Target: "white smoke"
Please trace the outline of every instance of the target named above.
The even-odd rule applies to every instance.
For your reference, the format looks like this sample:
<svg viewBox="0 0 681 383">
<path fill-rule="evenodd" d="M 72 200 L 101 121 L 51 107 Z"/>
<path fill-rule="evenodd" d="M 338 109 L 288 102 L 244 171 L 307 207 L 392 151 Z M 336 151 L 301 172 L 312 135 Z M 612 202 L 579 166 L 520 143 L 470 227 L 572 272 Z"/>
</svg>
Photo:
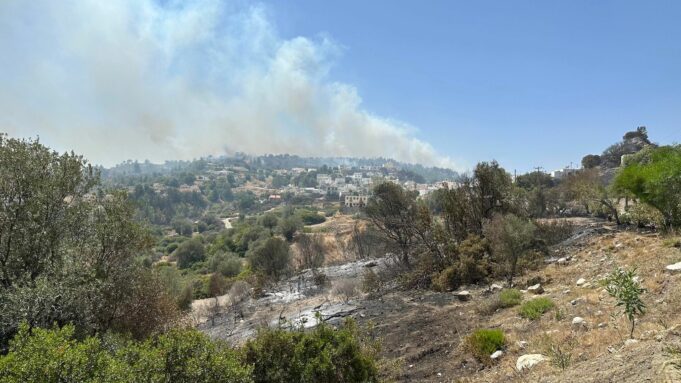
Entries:
<svg viewBox="0 0 681 383">
<path fill-rule="evenodd" d="M 341 50 L 329 39 L 299 37 L 287 40 L 279 37 L 263 6 L 210 0 L 179 1 L 161 4 L 151 0 L 90 1 L 2 0 L 0 6 L 0 128 L 14 136 L 40 136 L 44 142 L 61 149 L 73 148 L 95 162 L 110 165 L 128 158 L 161 161 L 167 159 L 188 159 L 237 151 L 256 154 L 279 153 L 319 156 L 391 157 L 403 161 L 455 168 L 451 160 L 437 154 L 431 145 L 414 137 L 414 129 L 404 123 L 373 115 L 362 108 L 361 99 L 352 85 L 333 82 L 328 75 L 329 68 Z"/>
</svg>

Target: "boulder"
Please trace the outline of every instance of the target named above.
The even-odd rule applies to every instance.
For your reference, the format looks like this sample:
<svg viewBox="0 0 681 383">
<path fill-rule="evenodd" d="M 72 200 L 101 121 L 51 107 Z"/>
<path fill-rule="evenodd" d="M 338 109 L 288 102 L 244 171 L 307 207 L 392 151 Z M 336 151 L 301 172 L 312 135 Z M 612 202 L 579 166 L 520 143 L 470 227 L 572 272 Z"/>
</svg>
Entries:
<svg viewBox="0 0 681 383">
<path fill-rule="evenodd" d="M 665 269 L 670 272 L 675 273 L 681 272 L 681 262 L 680 262 L 666 266 L 666 268 Z"/>
<path fill-rule="evenodd" d="M 455 296 L 461 301 L 468 301 L 471 299 L 471 295 L 469 291 L 463 290 L 465 291 L 462 291 L 455 293 Z"/>
<path fill-rule="evenodd" d="M 587 281 L 583 278 L 579 278 L 576 283 L 577 286 L 581 286 L 585 284 L 586 282 Z"/>
<path fill-rule="evenodd" d="M 517 359 L 516 366 L 517 371 L 521 371 L 525 369 L 529 369 L 542 362 L 548 359 L 547 357 L 541 354 L 526 354 L 521 356 Z"/>
<path fill-rule="evenodd" d="M 572 321 L 572 324 L 573 328 L 579 329 L 583 329 L 587 328 L 587 323 L 585 319 L 581 317 L 574 317 Z"/>
<path fill-rule="evenodd" d="M 499 350 L 498 350 L 491 354 L 490 358 L 494 360 L 496 360 L 503 356 L 503 351 Z"/>
<path fill-rule="evenodd" d="M 493 284 L 490 286 L 490 290 L 493 291 L 498 291 L 503 289 L 503 286 L 502 286 L 498 284 Z"/>
<path fill-rule="evenodd" d="M 535 294 L 542 294 L 544 291 L 543 287 L 538 283 L 527 288 L 527 291 L 532 293 Z"/>
</svg>

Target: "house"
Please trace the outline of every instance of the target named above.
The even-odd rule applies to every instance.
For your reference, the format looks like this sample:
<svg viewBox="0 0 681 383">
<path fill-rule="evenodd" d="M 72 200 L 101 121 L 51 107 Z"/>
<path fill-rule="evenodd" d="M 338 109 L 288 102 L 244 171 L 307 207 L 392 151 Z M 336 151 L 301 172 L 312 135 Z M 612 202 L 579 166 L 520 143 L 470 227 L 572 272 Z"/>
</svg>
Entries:
<svg viewBox="0 0 681 383">
<path fill-rule="evenodd" d="M 346 195 L 344 201 L 345 208 L 346 207 L 363 207 L 367 205 L 369 196 L 367 195 Z"/>
</svg>

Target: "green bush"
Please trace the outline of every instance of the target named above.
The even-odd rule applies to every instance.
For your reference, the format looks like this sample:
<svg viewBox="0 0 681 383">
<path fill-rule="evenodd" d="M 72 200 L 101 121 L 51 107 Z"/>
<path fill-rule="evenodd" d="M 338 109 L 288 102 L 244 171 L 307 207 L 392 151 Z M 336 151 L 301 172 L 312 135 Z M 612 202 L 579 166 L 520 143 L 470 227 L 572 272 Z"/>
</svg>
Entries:
<svg viewBox="0 0 681 383">
<path fill-rule="evenodd" d="M 518 305 L 522 300 L 522 294 L 519 290 L 515 289 L 503 289 L 499 294 L 499 299 L 501 307 L 507 308 L 508 307 L 512 307 Z"/>
<path fill-rule="evenodd" d="M 305 225 L 313 225 L 325 222 L 326 218 L 322 215 L 321 215 L 316 212 L 310 210 L 302 209 L 296 210 L 296 214 Z"/>
<path fill-rule="evenodd" d="M 338 331 L 323 323 L 308 332 L 277 329 L 262 329 L 256 339 L 249 341 L 244 347 L 245 361 L 254 366 L 253 376 L 256 383 L 297 382 L 378 382 L 378 371 L 375 360 L 376 348 L 372 345 L 361 342 L 356 326 L 352 320 L 348 320 Z"/>
<path fill-rule="evenodd" d="M 544 313 L 548 311 L 556 305 L 548 298 L 540 297 L 541 298 L 536 298 L 526 302 L 521 306 L 519 312 L 520 316 L 527 319 L 534 320 L 539 319 Z"/>
<path fill-rule="evenodd" d="M 115 383 L 152 382 L 226 382 L 245 383 L 253 381 L 251 377 L 252 368 L 239 360 L 237 353 L 225 343 L 212 341 L 205 335 L 195 330 L 173 330 L 166 334 L 142 342 L 126 341 L 118 338 L 108 337 L 103 340 L 96 337 L 88 337 L 79 342 L 74 335 L 76 329 L 71 325 L 51 330 L 36 328 L 30 330 L 25 323 L 10 343 L 9 354 L 0 357 L 0 380 L 4 383 L 35 382 L 108 382 Z"/>
<path fill-rule="evenodd" d="M 478 329 L 466 338 L 466 345 L 470 352 L 479 360 L 484 363 L 491 363 L 490 355 L 496 351 L 501 349 L 505 346 L 506 342 L 505 336 L 502 330 L 498 329 Z"/>
</svg>

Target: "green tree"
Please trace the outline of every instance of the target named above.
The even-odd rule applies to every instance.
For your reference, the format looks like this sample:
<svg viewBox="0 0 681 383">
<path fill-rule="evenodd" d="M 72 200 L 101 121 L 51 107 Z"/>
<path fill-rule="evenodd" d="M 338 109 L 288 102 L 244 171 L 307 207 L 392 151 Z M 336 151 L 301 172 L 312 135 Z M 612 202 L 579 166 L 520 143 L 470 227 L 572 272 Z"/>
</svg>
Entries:
<svg viewBox="0 0 681 383">
<path fill-rule="evenodd" d="M 255 245 L 253 249 L 249 250 L 247 255 L 251 266 L 254 270 L 262 273 L 276 280 L 287 273 L 290 267 L 290 260 L 289 245 L 284 241 L 276 237 L 271 237 Z"/>
<path fill-rule="evenodd" d="M 625 270 L 620 268 L 613 271 L 605 280 L 606 290 L 610 296 L 614 297 L 617 301 L 616 305 L 623 307 L 624 313 L 631 323 L 630 334 L 630 338 L 633 338 L 633 334 L 635 325 L 636 317 L 645 314 L 645 305 L 641 299 L 641 295 L 646 291 L 638 282 L 635 269 Z"/>
<path fill-rule="evenodd" d="M 259 220 L 260 225 L 261 225 L 270 231 L 270 234 L 272 234 L 275 227 L 277 227 L 278 223 L 278 219 L 276 215 L 269 213 L 265 213 L 267 214 L 262 215 Z"/>
<path fill-rule="evenodd" d="M 416 193 L 409 192 L 405 190 L 399 185 L 387 182 L 375 186 L 374 191 L 374 195 L 368 201 L 365 211 L 369 219 L 373 224 L 386 238 L 395 243 L 400 252 L 400 257 L 401 261 L 405 266 L 410 267 L 410 254 L 416 240 L 416 233 L 414 229 L 416 224 L 417 214 Z"/>
<path fill-rule="evenodd" d="M 670 230 L 681 225 L 681 176 L 681 146 L 668 146 L 656 148 L 648 148 L 627 159 L 626 165 L 618 174 L 614 182 L 616 188 L 629 192 L 635 196 L 641 201 L 648 204 L 656 209 L 662 214 L 666 228 Z"/>
<path fill-rule="evenodd" d="M 177 249 L 174 253 L 177 257 L 177 264 L 180 269 L 191 267 L 194 263 L 203 261 L 205 258 L 205 248 L 203 244 L 200 240 L 195 238 L 195 239 L 188 240 L 179 245 Z"/>
<path fill-rule="evenodd" d="M 290 216 L 279 221 L 279 232 L 285 237 L 288 242 L 292 242 L 294 238 L 296 233 L 302 228 L 302 221 L 296 216 Z"/>
<path fill-rule="evenodd" d="M 504 265 L 508 286 L 512 287 L 519 259 L 525 255 L 532 247 L 536 226 L 530 221 L 510 214 L 504 216 L 498 215 L 486 224 L 483 231 L 485 236 L 489 241 L 491 247 L 496 258 L 500 264 Z"/>
</svg>

